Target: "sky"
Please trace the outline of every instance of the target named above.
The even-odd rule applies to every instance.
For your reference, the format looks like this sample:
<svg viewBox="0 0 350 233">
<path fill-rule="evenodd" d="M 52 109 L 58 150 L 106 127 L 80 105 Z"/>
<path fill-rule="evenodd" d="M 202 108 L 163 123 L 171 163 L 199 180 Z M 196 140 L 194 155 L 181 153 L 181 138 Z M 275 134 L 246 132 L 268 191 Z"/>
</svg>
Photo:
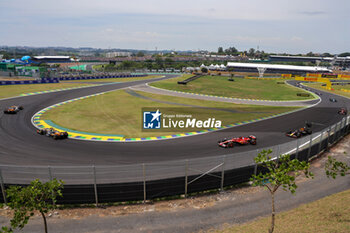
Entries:
<svg viewBox="0 0 350 233">
<path fill-rule="evenodd" d="M 0 0 L 0 45 L 15 46 L 32 46 L 39 47 L 54 46 L 108 48 L 159 50 L 167 49 L 174 50 L 202 50 L 217 51 L 218 47 L 227 48 L 233 46 L 242 51 L 252 48 L 277 53 L 306 53 L 311 51 L 321 53 L 328 52 L 333 53 L 350 52 L 350 0 L 214 0 L 122 0 L 61 0 L 57 1 L 49 0 Z"/>
</svg>

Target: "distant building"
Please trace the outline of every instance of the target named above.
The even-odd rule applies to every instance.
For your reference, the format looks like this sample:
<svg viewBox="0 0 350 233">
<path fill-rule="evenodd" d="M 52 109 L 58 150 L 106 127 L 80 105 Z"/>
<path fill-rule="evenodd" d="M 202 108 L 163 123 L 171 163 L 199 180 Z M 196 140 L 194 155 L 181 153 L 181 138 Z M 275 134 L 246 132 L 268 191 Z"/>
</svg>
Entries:
<svg viewBox="0 0 350 233">
<path fill-rule="evenodd" d="M 107 54 L 106 52 L 106 56 L 107 58 L 122 57 L 128 57 L 132 55 L 132 53 L 130 52 L 108 52 Z"/>
</svg>

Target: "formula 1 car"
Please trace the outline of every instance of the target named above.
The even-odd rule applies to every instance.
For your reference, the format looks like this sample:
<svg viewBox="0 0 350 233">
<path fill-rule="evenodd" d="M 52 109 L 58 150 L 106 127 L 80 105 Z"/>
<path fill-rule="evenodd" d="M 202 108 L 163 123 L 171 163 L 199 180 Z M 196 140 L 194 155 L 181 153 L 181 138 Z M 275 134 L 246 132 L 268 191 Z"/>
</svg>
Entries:
<svg viewBox="0 0 350 233">
<path fill-rule="evenodd" d="M 332 102 L 336 102 L 338 101 L 334 98 L 329 98 L 329 101 Z"/>
<path fill-rule="evenodd" d="M 38 129 L 37 132 L 37 133 L 41 135 L 45 135 L 49 137 L 51 137 L 56 140 L 57 139 L 64 139 L 68 138 L 68 133 L 66 132 L 61 132 L 52 128 L 46 128 L 42 129 Z"/>
<path fill-rule="evenodd" d="M 23 110 L 23 107 L 21 106 L 13 106 L 9 107 L 6 109 L 4 111 L 5 114 L 15 114 L 21 110 Z"/>
<path fill-rule="evenodd" d="M 226 138 L 222 140 L 218 141 L 218 146 L 221 147 L 226 148 L 230 148 L 234 147 L 234 144 L 243 145 L 249 144 L 254 145 L 256 145 L 257 141 L 257 139 L 255 136 L 251 135 L 247 137 L 242 137 L 227 139 Z"/>
<path fill-rule="evenodd" d="M 341 108 L 338 112 L 338 114 L 343 115 L 347 115 L 347 110 L 345 108 Z"/>
<path fill-rule="evenodd" d="M 292 129 L 292 131 L 288 131 L 286 134 L 286 136 L 294 138 L 301 138 L 299 137 L 307 135 L 312 134 L 312 129 L 311 131 L 312 124 L 310 123 L 306 123 L 304 127 L 297 129 L 293 131 Z"/>
</svg>

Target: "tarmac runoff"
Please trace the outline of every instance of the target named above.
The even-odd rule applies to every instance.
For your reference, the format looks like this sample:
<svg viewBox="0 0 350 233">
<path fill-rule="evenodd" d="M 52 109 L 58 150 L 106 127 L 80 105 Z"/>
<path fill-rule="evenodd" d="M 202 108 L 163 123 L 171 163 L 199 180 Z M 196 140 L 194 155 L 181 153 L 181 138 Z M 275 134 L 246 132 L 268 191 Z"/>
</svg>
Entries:
<svg viewBox="0 0 350 233">
<path fill-rule="evenodd" d="M 176 91 L 168 90 L 150 86 L 147 84 L 143 84 L 135 86 L 129 88 L 136 91 L 141 91 L 150 93 L 155 94 L 172 96 L 188 98 L 206 100 L 210 101 L 225 102 L 239 104 L 261 105 L 270 106 L 280 106 L 291 107 L 289 106 L 306 107 L 312 105 L 318 102 L 320 98 L 311 92 L 309 93 L 317 98 L 313 100 L 287 101 L 272 100 L 252 99 L 246 99 L 226 97 L 220 96 L 216 96 L 204 94 L 192 93 Z"/>
<path fill-rule="evenodd" d="M 111 142 L 135 142 L 150 141 L 172 139 L 181 137 L 185 137 L 208 133 L 244 125 L 251 123 L 269 119 L 289 114 L 309 108 L 321 103 L 321 98 L 315 103 L 311 105 L 307 104 L 301 105 L 303 108 L 279 114 L 277 114 L 252 120 L 235 123 L 216 128 L 205 129 L 203 130 L 185 133 L 175 134 L 170 135 L 153 137 L 135 138 L 126 138 L 122 135 L 99 134 L 86 132 L 82 132 L 69 129 L 65 128 L 61 126 L 57 125 L 50 121 L 41 119 L 41 115 L 50 110 L 54 108 L 65 104 L 84 99 L 100 95 L 107 93 L 108 92 L 102 92 L 66 101 L 53 105 L 41 110 L 35 114 L 32 118 L 32 123 L 37 129 L 46 128 L 53 128 L 59 131 L 63 132 L 64 131 L 69 133 L 69 139 L 82 140 L 88 141 Z M 230 98 L 221 97 L 203 96 L 198 96 L 207 100 L 218 100 L 223 102 L 227 102 L 226 99 L 230 100 Z M 145 85 L 147 89 L 151 89 L 151 87 Z M 275 101 L 273 105 L 278 105 Z M 252 105 L 252 101 L 248 103 Z M 289 106 L 296 106 L 294 105 L 286 105 Z M 285 106 L 284 104 L 279 106 Z"/>
</svg>

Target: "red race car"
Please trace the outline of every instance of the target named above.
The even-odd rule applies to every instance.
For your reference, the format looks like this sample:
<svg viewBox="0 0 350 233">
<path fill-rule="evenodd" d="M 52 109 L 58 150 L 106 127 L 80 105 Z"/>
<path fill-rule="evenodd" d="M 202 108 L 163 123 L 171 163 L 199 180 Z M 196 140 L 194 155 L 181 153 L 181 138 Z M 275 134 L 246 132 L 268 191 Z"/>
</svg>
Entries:
<svg viewBox="0 0 350 233">
<path fill-rule="evenodd" d="M 347 115 L 347 110 L 345 108 L 341 108 L 338 112 L 338 114 L 343 115 Z"/>
<path fill-rule="evenodd" d="M 257 141 L 257 138 L 255 136 L 251 135 L 247 137 L 242 137 L 227 139 L 226 138 L 222 140 L 218 141 L 218 146 L 221 147 L 226 148 L 230 148 L 234 147 L 234 144 L 245 145 L 247 144 L 256 145 Z"/>
</svg>

